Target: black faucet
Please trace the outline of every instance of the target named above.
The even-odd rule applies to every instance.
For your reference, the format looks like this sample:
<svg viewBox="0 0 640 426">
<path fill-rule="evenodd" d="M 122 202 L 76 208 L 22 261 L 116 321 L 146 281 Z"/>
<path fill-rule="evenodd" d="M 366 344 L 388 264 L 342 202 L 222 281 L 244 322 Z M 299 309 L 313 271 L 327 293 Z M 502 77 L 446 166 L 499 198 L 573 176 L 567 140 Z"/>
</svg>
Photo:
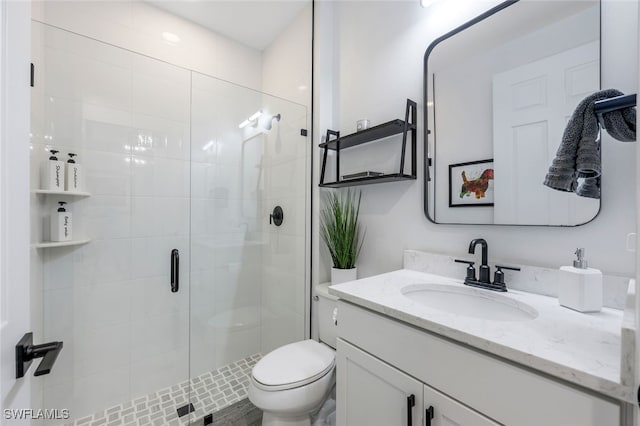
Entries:
<svg viewBox="0 0 640 426">
<path fill-rule="evenodd" d="M 479 267 L 479 277 L 478 282 L 485 284 L 491 284 L 490 277 L 490 268 L 488 265 L 488 246 L 487 241 L 481 238 L 471 240 L 468 251 L 470 255 L 475 253 L 475 248 L 479 243 L 482 247 L 481 260 L 481 264 Z"/>
<path fill-rule="evenodd" d="M 466 275 L 464 282 L 465 285 L 473 286 L 506 293 L 507 289 L 504 280 L 504 273 L 501 269 L 506 269 L 519 271 L 519 268 L 496 265 L 496 270 L 493 284 L 490 279 L 490 268 L 488 264 L 488 245 L 485 239 L 479 238 L 471 240 L 468 251 L 470 255 L 475 253 L 475 248 L 478 244 L 482 246 L 481 260 L 481 264 L 478 269 L 480 278 L 476 279 L 474 264 L 476 262 L 455 259 L 455 262 L 468 264 Z"/>
</svg>

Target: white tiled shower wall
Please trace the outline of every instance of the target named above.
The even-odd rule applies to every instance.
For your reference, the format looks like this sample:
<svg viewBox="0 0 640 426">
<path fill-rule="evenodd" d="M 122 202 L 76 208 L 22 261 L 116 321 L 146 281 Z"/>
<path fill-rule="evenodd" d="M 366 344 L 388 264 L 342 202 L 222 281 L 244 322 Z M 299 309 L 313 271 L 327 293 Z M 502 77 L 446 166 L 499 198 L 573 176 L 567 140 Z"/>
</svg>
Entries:
<svg viewBox="0 0 640 426">
<path fill-rule="evenodd" d="M 311 53 L 309 49 L 312 43 L 311 25 L 312 21 L 312 7 L 309 3 L 299 15 L 274 41 L 263 53 L 263 91 L 295 102 L 306 107 L 306 116 L 301 115 L 303 110 L 289 103 L 290 111 L 281 111 L 289 117 L 287 129 L 270 133 L 267 137 L 266 144 L 269 161 L 265 168 L 265 183 L 268 196 L 265 205 L 264 218 L 277 203 L 282 206 L 286 216 L 281 229 L 268 227 L 268 244 L 263 247 L 264 286 L 262 305 L 262 317 L 263 331 L 261 352 L 265 354 L 290 340 L 290 336 L 305 336 L 310 327 L 307 306 L 311 299 L 309 287 L 300 285 L 300 277 L 305 275 L 305 281 L 310 283 L 310 263 L 309 248 L 311 225 L 307 209 L 311 202 L 311 172 L 311 156 L 316 151 L 311 139 Z M 306 128 L 310 137 L 302 137 L 299 131 Z M 282 143 L 285 139 L 292 142 L 288 147 Z"/>
<path fill-rule="evenodd" d="M 283 115 L 282 126 L 275 122 L 271 133 L 245 143 L 244 157 L 237 156 L 238 141 L 217 133 L 214 147 L 224 156 L 211 160 L 210 134 L 194 125 L 194 135 L 189 135 L 189 71 L 34 23 L 34 58 L 42 57 L 45 65 L 36 67 L 36 86 L 33 90 L 33 165 L 47 157 L 46 146 L 77 153 L 84 168 L 89 199 L 68 199 L 75 218 L 74 235 L 93 239 L 86 247 L 32 251 L 32 298 L 36 337 L 64 340 L 65 346 L 52 375 L 42 378 L 43 394 L 34 393 L 34 406 L 70 408 L 77 417 L 178 382 L 246 356 L 304 336 L 305 222 L 304 209 L 309 139 L 299 136 L 300 128 L 307 128 L 306 108 L 221 82 L 236 105 L 228 130 L 236 129 L 241 117 L 264 105 Z M 263 52 L 254 51 L 144 4 L 129 2 L 50 2 L 34 5 L 34 18 L 67 29 L 258 89 L 265 73 L 264 90 L 310 104 L 310 6 L 286 30 L 297 38 L 295 43 L 283 35 Z M 33 195 L 32 242 L 43 239 L 43 220 L 58 198 Z M 162 25 L 177 25 L 191 42 L 188 50 L 160 43 L 151 34 Z M 176 246 L 181 249 L 181 292 L 169 293 L 168 252 Z M 285 224 L 279 229 L 268 226 L 268 214 L 276 203 L 285 208 Z M 236 320 L 247 322 L 228 334 L 215 327 Z M 193 244 L 193 274 L 189 277 L 189 235 Z M 239 165 L 247 171 L 244 188 L 238 187 Z M 32 168 L 32 188 L 38 188 L 37 167 Z M 291 57 L 307 67 L 287 67 Z M 249 182 L 258 185 L 260 193 L 250 193 Z M 188 290 L 192 287 L 190 331 Z M 229 112 L 217 98 L 219 111 Z M 241 317 L 224 316 L 232 311 Z M 260 176 L 259 160 L 264 153 Z"/>
</svg>

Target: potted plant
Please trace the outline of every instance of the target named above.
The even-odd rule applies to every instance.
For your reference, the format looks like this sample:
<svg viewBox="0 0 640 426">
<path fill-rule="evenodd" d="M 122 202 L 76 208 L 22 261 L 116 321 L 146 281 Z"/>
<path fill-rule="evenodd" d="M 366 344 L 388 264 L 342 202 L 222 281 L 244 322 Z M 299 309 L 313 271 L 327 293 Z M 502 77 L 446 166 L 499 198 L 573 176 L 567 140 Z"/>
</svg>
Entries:
<svg viewBox="0 0 640 426">
<path fill-rule="evenodd" d="M 321 236 L 327 247 L 331 256 L 333 263 L 331 274 L 331 281 L 332 285 L 357 279 L 356 263 L 364 240 L 364 233 L 358 220 L 361 197 L 361 193 L 356 194 L 349 191 L 344 196 L 334 192 L 328 194 L 325 198 L 325 208 L 321 213 L 321 221 L 320 230 Z"/>
</svg>

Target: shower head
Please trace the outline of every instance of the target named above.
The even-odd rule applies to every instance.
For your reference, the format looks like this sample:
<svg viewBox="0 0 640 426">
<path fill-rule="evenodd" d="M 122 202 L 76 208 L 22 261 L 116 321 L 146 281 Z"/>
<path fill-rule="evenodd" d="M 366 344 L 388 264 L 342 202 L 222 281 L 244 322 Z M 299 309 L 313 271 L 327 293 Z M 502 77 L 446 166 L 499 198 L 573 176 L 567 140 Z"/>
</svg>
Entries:
<svg viewBox="0 0 640 426">
<path fill-rule="evenodd" d="M 276 114 L 278 115 L 273 115 L 265 124 L 265 129 L 267 130 L 271 130 L 272 128 L 272 124 L 274 119 L 279 122 L 281 119 L 281 114 Z"/>
</svg>

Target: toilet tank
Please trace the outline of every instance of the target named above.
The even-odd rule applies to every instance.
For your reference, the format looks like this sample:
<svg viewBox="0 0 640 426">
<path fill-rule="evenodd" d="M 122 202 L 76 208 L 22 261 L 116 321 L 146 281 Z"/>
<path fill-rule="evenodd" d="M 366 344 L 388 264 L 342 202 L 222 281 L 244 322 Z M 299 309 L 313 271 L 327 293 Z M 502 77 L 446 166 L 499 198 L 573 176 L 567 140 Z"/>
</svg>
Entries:
<svg viewBox="0 0 640 426">
<path fill-rule="evenodd" d="M 334 319 L 334 311 L 337 307 L 337 302 L 338 298 L 328 293 L 329 284 L 320 284 L 315 286 L 315 292 L 317 296 L 316 307 L 318 310 L 318 326 L 319 340 L 335 349 L 337 336 L 337 326 Z"/>
</svg>

